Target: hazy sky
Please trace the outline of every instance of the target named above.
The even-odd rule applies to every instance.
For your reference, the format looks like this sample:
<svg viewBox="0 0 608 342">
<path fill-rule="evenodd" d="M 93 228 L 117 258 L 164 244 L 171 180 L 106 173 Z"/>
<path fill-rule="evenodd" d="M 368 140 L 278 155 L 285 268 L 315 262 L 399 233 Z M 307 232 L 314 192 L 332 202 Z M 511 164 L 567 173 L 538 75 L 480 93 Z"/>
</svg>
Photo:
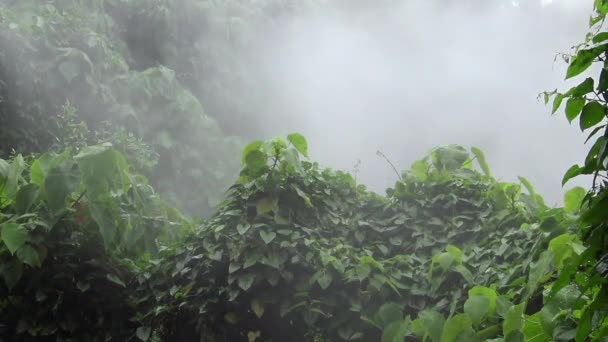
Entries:
<svg viewBox="0 0 608 342">
<path fill-rule="evenodd" d="M 388 165 L 375 154 L 379 149 L 399 168 L 404 169 L 436 145 L 452 143 L 480 147 L 485 153 L 495 176 L 505 180 L 516 180 L 518 175 L 527 176 L 551 204 L 561 203 L 561 178 L 569 165 L 582 161 L 588 147 L 583 145 L 584 137 L 576 125 L 569 126 L 562 113 L 551 118 L 549 108 L 536 98 L 539 92 L 568 86 L 563 80 L 566 66 L 562 62 L 552 63 L 557 52 L 568 52 L 570 47 L 583 40 L 592 6 L 592 0 L 535 0 L 503 1 L 504 6 L 487 6 L 482 9 L 454 1 L 451 6 L 436 6 L 430 0 L 408 0 L 399 5 L 343 11 L 326 10 L 287 21 L 281 30 L 268 37 L 264 57 L 258 65 L 273 92 L 272 107 L 259 116 L 268 122 L 266 135 L 277 135 L 297 130 L 308 136 L 312 158 L 327 166 L 351 171 L 358 158 L 362 161 L 358 179 L 380 193 L 397 179 Z"/>
</svg>

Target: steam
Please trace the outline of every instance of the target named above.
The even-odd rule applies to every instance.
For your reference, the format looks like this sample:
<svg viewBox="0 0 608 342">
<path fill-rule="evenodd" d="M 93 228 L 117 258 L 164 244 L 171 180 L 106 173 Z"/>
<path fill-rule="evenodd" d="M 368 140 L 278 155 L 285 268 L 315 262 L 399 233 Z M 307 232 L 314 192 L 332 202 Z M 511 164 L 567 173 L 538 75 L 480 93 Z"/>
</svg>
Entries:
<svg viewBox="0 0 608 342">
<path fill-rule="evenodd" d="M 576 127 L 570 127 L 561 112 L 550 118 L 550 108 L 536 98 L 541 91 L 564 87 L 565 63 L 552 63 L 557 52 L 567 52 L 569 47 L 584 39 L 591 1 L 553 0 L 506 1 L 496 6 L 467 5 L 467 1 L 442 3 L 420 0 L 411 0 L 398 5 L 380 2 L 373 7 L 318 11 L 286 20 L 280 28 L 266 37 L 263 55 L 252 68 L 258 68 L 265 82 L 269 105 L 259 116 L 266 124 L 263 136 L 273 136 L 298 130 L 309 138 L 312 158 L 327 166 L 349 170 L 361 159 L 359 180 L 380 193 L 395 181 L 393 170 L 375 154 L 380 149 L 402 170 L 437 145 L 455 143 L 467 146 L 477 146 L 484 150 L 495 176 L 513 182 L 519 174 L 528 177 L 550 204 L 561 204 L 561 177 L 569 166 L 582 160 L 585 154 L 584 137 Z"/>
</svg>

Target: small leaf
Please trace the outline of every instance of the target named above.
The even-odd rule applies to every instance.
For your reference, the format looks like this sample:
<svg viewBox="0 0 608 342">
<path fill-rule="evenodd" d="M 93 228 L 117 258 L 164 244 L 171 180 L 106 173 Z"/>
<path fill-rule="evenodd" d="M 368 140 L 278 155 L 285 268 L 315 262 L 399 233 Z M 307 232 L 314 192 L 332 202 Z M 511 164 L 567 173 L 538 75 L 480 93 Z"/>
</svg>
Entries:
<svg viewBox="0 0 608 342">
<path fill-rule="evenodd" d="M 136 335 L 138 339 L 145 342 L 149 339 L 151 332 L 151 328 L 147 326 L 141 326 L 136 329 Z"/>
<path fill-rule="evenodd" d="M 262 230 L 259 232 L 260 236 L 266 245 L 267 244 L 268 244 L 274 240 L 277 235 L 275 232 L 266 232 Z"/>
<path fill-rule="evenodd" d="M 79 69 L 80 69 L 78 65 L 72 61 L 66 60 L 68 61 L 64 61 L 59 64 L 58 68 L 64 78 L 68 84 L 72 82 L 73 79 L 77 77 L 80 71 Z"/>
<path fill-rule="evenodd" d="M 255 151 L 260 151 L 261 148 L 263 144 L 263 141 L 259 140 L 253 142 L 249 144 L 243 149 L 241 161 L 244 166 L 246 164 L 247 156 L 250 152 Z"/>
<path fill-rule="evenodd" d="M 491 173 L 484 154 L 480 149 L 476 147 L 472 147 L 471 150 L 472 152 L 475 156 L 479 164 L 483 171 L 486 176 L 491 177 Z"/>
<path fill-rule="evenodd" d="M 570 98 L 567 102 L 565 111 L 568 121 L 571 122 L 580 114 L 582 110 L 585 105 L 586 101 L 584 98 Z"/>
<path fill-rule="evenodd" d="M 243 223 L 245 224 L 238 224 L 236 228 L 238 233 L 241 235 L 244 235 L 251 227 L 251 225 L 247 223 Z"/>
<path fill-rule="evenodd" d="M 14 223 L 6 223 L 1 225 L 1 236 L 4 243 L 7 247 L 10 253 L 13 254 L 25 243 L 27 236 L 27 231 L 24 226 Z"/>
<path fill-rule="evenodd" d="M 304 136 L 298 133 L 292 133 L 287 136 L 287 140 L 303 155 L 308 158 L 308 145 L 306 140 Z"/>
<path fill-rule="evenodd" d="M 563 94 L 557 94 L 554 99 L 552 109 L 552 114 L 556 113 L 559 108 L 563 102 L 564 96 Z"/>
<path fill-rule="evenodd" d="M 323 272 L 322 272 L 320 276 L 317 280 L 317 282 L 321 288 L 325 290 L 326 289 L 329 287 L 332 282 L 333 278 L 330 272 L 325 271 Z"/>
<path fill-rule="evenodd" d="M 569 180 L 580 175 L 583 172 L 584 168 L 583 168 L 578 165 L 572 165 L 567 171 L 564 176 L 562 180 L 562 186 L 566 184 Z"/>
<path fill-rule="evenodd" d="M 234 312 L 230 312 L 226 314 L 225 315 L 224 317 L 226 321 L 234 325 L 235 324 L 237 324 L 239 320 L 238 315 Z"/>
<path fill-rule="evenodd" d="M 126 288 L 126 284 L 117 276 L 113 274 L 109 274 L 109 272 L 106 276 L 107 279 L 116 284 L 124 288 Z"/>
<path fill-rule="evenodd" d="M 240 288 L 244 291 L 246 291 L 250 288 L 253 283 L 255 279 L 255 274 L 251 273 L 248 273 L 243 275 L 238 278 L 238 284 Z"/>
<path fill-rule="evenodd" d="M 605 108 L 601 103 L 595 102 L 591 102 L 584 106 L 580 119 L 580 126 L 581 130 L 584 130 L 594 126 L 601 122 L 605 117 Z"/>
<path fill-rule="evenodd" d="M 257 215 L 263 215 L 270 212 L 276 208 L 277 208 L 278 202 L 278 198 L 274 196 L 265 196 L 267 197 L 263 197 L 257 201 L 256 205 Z"/>
<path fill-rule="evenodd" d="M 255 299 L 251 301 L 251 308 L 256 316 L 260 319 L 263 315 L 265 310 L 264 309 L 264 303 L 256 299 Z"/>
</svg>

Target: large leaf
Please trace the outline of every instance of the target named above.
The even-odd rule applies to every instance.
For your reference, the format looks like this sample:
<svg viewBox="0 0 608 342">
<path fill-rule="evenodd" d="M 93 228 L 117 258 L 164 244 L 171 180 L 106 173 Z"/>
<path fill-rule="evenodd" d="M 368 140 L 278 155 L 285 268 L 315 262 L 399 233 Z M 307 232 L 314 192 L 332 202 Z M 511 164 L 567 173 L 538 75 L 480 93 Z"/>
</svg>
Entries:
<svg viewBox="0 0 608 342">
<path fill-rule="evenodd" d="M 17 258 L 22 262 L 32 267 L 40 267 L 42 263 L 42 259 L 37 250 L 32 246 L 28 244 L 23 244 L 16 252 Z"/>
<path fill-rule="evenodd" d="M 471 319 L 472 323 L 476 326 L 481 323 L 488 313 L 489 309 L 489 300 L 487 297 L 479 295 L 473 295 L 468 298 L 464 304 L 464 311 Z"/>
<path fill-rule="evenodd" d="M 533 314 L 535 315 L 525 317 L 524 325 L 523 330 L 524 337 L 526 342 L 550 342 L 551 340 L 550 336 L 547 336 L 542 326 L 540 313 Z"/>
<path fill-rule="evenodd" d="M 408 333 L 409 324 L 410 324 L 409 320 L 401 320 L 397 321 L 394 321 L 384 328 L 382 333 L 381 342 L 403 342 Z"/>
<path fill-rule="evenodd" d="M 151 334 L 151 328 L 148 326 L 141 326 L 136 329 L 136 335 L 138 339 L 144 342 L 148 341 L 149 338 Z"/>
<path fill-rule="evenodd" d="M 476 147 L 472 147 L 471 150 L 472 152 L 475 156 L 481 168 L 486 176 L 491 177 L 491 173 L 484 154 L 480 149 Z"/>
<path fill-rule="evenodd" d="M 564 196 L 564 209 L 569 212 L 572 213 L 578 212 L 581 206 L 582 201 L 588 192 L 582 187 L 576 187 L 567 191 Z"/>
<path fill-rule="evenodd" d="M 580 119 L 580 126 L 581 130 L 585 130 L 594 126 L 601 122 L 605 117 L 606 112 L 605 107 L 601 104 L 595 101 L 589 103 L 584 106 Z"/>
<path fill-rule="evenodd" d="M 580 50 L 576 55 L 571 61 L 566 74 L 566 79 L 576 76 L 580 74 L 590 67 L 593 62 L 598 56 L 598 55 L 604 51 L 602 47 L 597 48 Z"/>
<path fill-rule="evenodd" d="M 1 232 L 1 236 L 4 243 L 7 247 L 10 253 L 13 254 L 26 242 L 27 236 L 27 232 L 26 228 L 22 225 L 15 223 L 5 223 L 0 226 Z"/>
<path fill-rule="evenodd" d="M 580 114 L 584 106 L 585 106 L 586 100 L 582 98 L 570 98 L 567 102 L 565 111 L 568 121 L 571 122 Z"/>
<path fill-rule="evenodd" d="M 303 155 L 308 158 L 308 145 L 306 140 L 304 136 L 298 133 L 292 133 L 287 136 L 287 140 Z"/>
<path fill-rule="evenodd" d="M 34 203 L 38 196 L 39 190 L 38 185 L 34 184 L 27 184 L 19 189 L 16 196 L 15 203 L 15 209 L 18 214 L 25 214 L 30 208 Z"/>
<path fill-rule="evenodd" d="M 402 306 L 392 302 L 383 304 L 378 311 L 378 318 L 379 322 L 378 322 L 381 326 L 386 328 L 388 325 L 394 322 L 403 320 L 403 310 Z"/>
<path fill-rule="evenodd" d="M 525 303 L 520 303 L 522 304 L 515 305 L 510 308 L 507 313 L 505 319 L 503 323 L 503 335 L 508 337 L 511 332 L 518 332 L 522 331 L 524 322 L 524 315 L 523 317 L 525 307 Z"/>
<path fill-rule="evenodd" d="M 472 328 L 472 323 L 471 318 L 466 314 L 457 314 L 446 321 L 443 328 L 443 332 L 441 342 L 454 342 L 458 341 L 459 336 Z"/>
</svg>

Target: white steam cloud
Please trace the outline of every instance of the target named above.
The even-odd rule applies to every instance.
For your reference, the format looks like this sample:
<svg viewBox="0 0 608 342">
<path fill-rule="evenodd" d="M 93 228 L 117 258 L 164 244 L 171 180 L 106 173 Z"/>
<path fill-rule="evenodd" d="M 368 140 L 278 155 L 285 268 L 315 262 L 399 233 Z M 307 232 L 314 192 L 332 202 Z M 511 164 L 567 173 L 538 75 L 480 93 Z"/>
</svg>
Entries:
<svg viewBox="0 0 608 342">
<path fill-rule="evenodd" d="M 466 146 L 477 146 L 484 150 L 495 176 L 512 182 L 519 175 L 527 176 L 552 205 L 561 203 L 561 176 L 571 164 L 582 161 L 587 147 L 583 145 L 584 136 L 575 125 L 570 126 L 561 113 L 551 118 L 550 108 L 536 98 L 541 91 L 564 87 L 565 66 L 563 62 L 552 63 L 557 53 L 564 52 L 584 38 L 592 2 L 579 0 L 523 0 L 516 2 L 505 1 L 501 6 L 469 6 L 467 1 L 444 1 L 442 6 L 433 1 L 411 0 L 397 6 L 378 2 L 378 6 L 335 11 L 325 10 L 286 21 L 280 31 L 267 36 L 263 56 L 253 68 L 258 68 L 266 81 L 272 104 L 259 118 L 268 122 L 267 137 L 298 130 L 309 138 L 312 158 L 327 166 L 350 170 L 359 158 L 362 162 L 359 180 L 378 192 L 393 184 L 396 178 L 390 167 L 375 154 L 379 149 L 403 170 L 434 146 L 454 143 Z"/>
</svg>

